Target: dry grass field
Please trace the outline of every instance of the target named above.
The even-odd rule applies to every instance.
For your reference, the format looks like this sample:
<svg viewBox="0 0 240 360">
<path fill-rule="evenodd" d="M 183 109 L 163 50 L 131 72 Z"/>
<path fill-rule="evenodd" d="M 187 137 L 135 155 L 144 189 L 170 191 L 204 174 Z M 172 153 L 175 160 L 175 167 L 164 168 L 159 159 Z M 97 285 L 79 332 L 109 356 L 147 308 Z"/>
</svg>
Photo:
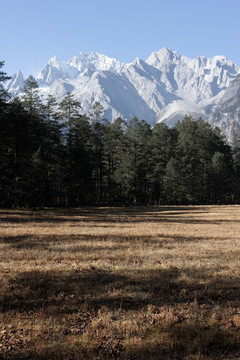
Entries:
<svg viewBox="0 0 240 360">
<path fill-rule="evenodd" d="M 146 208 L 93 208 L 44 210 L 35 212 L 24 210 L 0 210 L 0 359 L 8 360 L 19 359 L 73 360 L 104 359 L 190 359 L 195 360 L 206 359 L 240 359 L 240 206 L 148 207 Z"/>
</svg>

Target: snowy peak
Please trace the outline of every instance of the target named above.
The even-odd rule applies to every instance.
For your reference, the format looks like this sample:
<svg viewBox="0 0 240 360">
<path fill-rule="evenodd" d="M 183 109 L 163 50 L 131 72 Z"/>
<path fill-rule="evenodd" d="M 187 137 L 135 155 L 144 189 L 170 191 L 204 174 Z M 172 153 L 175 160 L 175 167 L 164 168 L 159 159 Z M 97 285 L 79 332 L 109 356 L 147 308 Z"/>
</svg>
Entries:
<svg viewBox="0 0 240 360">
<path fill-rule="evenodd" d="M 49 60 L 47 64 L 37 77 L 37 79 L 40 85 L 46 85 L 48 86 L 54 83 L 56 80 L 60 79 L 75 78 L 78 74 L 78 70 L 68 65 L 67 63 L 59 61 L 55 55 L 54 57 L 53 57 Z"/>
<path fill-rule="evenodd" d="M 122 71 L 125 65 L 121 63 L 117 60 L 96 52 L 89 53 L 85 53 L 81 52 L 68 61 L 69 65 L 76 68 L 80 72 L 82 72 L 87 68 L 94 71 L 107 71 L 118 72 Z"/>
<path fill-rule="evenodd" d="M 51 58 L 48 63 L 45 67 L 39 74 L 37 78 L 40 85 L 45 85 L 49 86 L 59 79 L 72 79 L 76 78 L 80 74 L 87 70 L 92 72 L 101 71 L 110 71 L 116 73 L 121 72 L 125 65 L 121 63 L 115 59 L 95 52 L 91 53 L 82 53 L 82 52 L 75 56 L 67 62 L 61 62 L 55 57 Z"/>
<path fill-rule="evenodd" d="M 163 47 L 158 51 L 151 54 L 146 61 L 148 64 L 158 68 L 161 69 L 162 66 L 166 67 L 173 63 L 177 63 L 180 57 L 180 55 L 175 51 L 173 51 L 165 47 Z"/>
<path fill-rule="evenodd" d="M 239 67 L 231 61 L 227 60 L 224 56 L 216 56 L 212 58 L 207 58 L 203 56 L 200 56 L 196 58 L 188 58 L 166 48 L 162 48 L 157 52 L 152 53 L 146 62 L 158 69 L 162 72 L 162 79 L 166 84 L 167 88 L 171 91 L 183 94 L 189 96 L 194 103 L 203 105 L 207 101 L 213 97 L 217 96 L 221 91 L 226 89 L 237 74 Z"/>
<path fill-rule="evenodd" d="M 60 62 L 57 58 L 56 56 L 55 56 L 51 58 L 48 63 L 50 65 L 53 67 L 54 67 L 59 70 L 61 70 L 61 66 Z"/>
<path fill-rule="evenodd" d="M 19 69 L 12 77 L 8 82 L 6 86 L 7 91 L 13 95 L 15 95 L 14 96 L 23 91 L 24 87 L 24 78 L 22 73 Z"/>
<path fill-rule="evenodd" d="M 37 77 L 37 79 L 40 85 L 44 84 L 46 85 L 50 85 L 56 80 L 61 78 L 65 78 L 64 73 L 63 71 L 60 63 L 56 57 L 54 57 L 49 60 L 49 61 L 42 71 L 41 71 Z"/>
</svg>

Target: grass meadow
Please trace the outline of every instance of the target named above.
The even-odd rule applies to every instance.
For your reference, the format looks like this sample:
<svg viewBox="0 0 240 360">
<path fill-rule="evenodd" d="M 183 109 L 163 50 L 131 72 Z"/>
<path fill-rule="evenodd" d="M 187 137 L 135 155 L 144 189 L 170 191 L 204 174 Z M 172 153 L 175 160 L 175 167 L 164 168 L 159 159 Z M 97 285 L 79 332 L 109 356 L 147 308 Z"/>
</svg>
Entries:
<svg viewBox="0 0 240 360">
<path fill-rule="evenodd" d="M 29 210 L 0 210 L 0 360 L 22 359 L 61 360 L 134 359 L 138 360 L 165 359 L 219 360 L 240 359 L 240 206 L 167 206 L 159 207 L 48 209 L 34 212 Z"/>
</svg>

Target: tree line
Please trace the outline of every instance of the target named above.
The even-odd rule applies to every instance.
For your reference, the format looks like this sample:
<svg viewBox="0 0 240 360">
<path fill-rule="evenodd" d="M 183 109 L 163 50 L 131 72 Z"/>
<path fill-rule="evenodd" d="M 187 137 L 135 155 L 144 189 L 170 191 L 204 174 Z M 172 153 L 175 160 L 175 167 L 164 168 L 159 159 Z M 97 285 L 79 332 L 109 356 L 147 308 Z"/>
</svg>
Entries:
<svg viewBox="0 0 240 360">
<path fill-rule="evenodd" d="M 97 101 L 91 108 L 91 115 L 82 114 L 80 103 L 68 93 L 59 104 L 52 95 L 47 95 L 43 101 L 40 96 L 36 80 L 31 75 L 25 82 L 23 95 L 11 99 L 4 89 L 3 84 L 8 78 L 4 72 L 0 70 L 0 205 L 8 207 L 42 207 L 48 205 L 52 194 L 56 191 L 67 193 L 67 206 L 98 205 L 117 205 L 136 204 L 140 205 L 181 204 L 210 204 L 235 203 L 239 202 L 240 188 L 240 143 L 236 136 L 233 146 L 228 145 L 218 129 L 214 129 L 207 123 L 200 119 L 196 120 L 187 115 L 171 129 L 163 123 L 155 124 L 152 129 L 147 122 L 133 117 L 128 123 L 120 117 L 111 123 L 106 119 L 100 120 L 103 109 Z M 5 64 L 0 61 L 0 68 Z"/>
</svg>

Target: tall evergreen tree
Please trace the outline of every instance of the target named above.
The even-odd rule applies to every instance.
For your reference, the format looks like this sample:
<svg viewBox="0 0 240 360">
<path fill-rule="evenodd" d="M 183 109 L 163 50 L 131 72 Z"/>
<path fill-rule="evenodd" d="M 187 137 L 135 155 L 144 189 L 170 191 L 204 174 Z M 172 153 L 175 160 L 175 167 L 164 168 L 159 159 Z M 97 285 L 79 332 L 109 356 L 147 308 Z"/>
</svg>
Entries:
<svg viewBox="0 0 240 360">
<path fill-rule="evenodd" d="M 13 175 L 11 184 L 12 186 L 12 206 L 28 206 L 29 196 L 29 173 L 32 167 L 31 162 L 31 155 L 29 149 L 29 145 L 30 141 L 29 137 L 30 117 L 28 113 L 24 108 L 23 104 L 18 98 L 14 98 L 9 105 L 9 119 L 8 123 L 10 128 L 11 136 L 11 140 L 8 142 L 11 144 L 12 154 L 12 161 L 9 163 L 13 171 Z"/>
<path fill-rule="evenodd" d="M 70 155 L 71 159 L 71 171 L 68 176 L 66 180 L 65 185 L 71 205 L 77 206 L 81 205 L 85 205 L 89 202 L 92 202 L 91 186 L 92 174 L 92 170 L 91 155 L 92 151 L 91 146 L 91 131 L 89 122 L 87 116 L 81 115 L 76 119 L 75 119 L 73 124 L 72 131 L 72 146 Z"/>
<path fill-rule="evenodd" d="M 240 198 L 240 138 L 234 129 L 233 134 L 232 151 L 232 155 L 234 174 L 235 179 L 234 184 L 234 189 L 233 194 L 235 203 L 236 202 L 238 202 Z"/>
<path fill-rule="evenodd" d="M 43 206 L 45 201 L 44 194 L 44 179 L 45 181 L 44 172 L 43 146 L 43 142 L 45 137 L 45 128 L 43 108 L 42 100 L 39 93 L 37 80 L 35 80 L 33 76 L 29 76 L 24 84 L 24 88 L 23 103 L 25 111 L 28 113 L 28 145 L 29 160 L 28 167 L 28 189 L 27 193 L 29 206 L 33 207 L 34 209 L 38 206 Z"/>
<path fill-rule="evenodd" d="M 113 123 L 110 123 L 106 120 L 104 124 L 104 152 L 103 159 L 105 179 L 105 197 L 108 204 L 115 203 L 120 203 L 123 201 L 122 186 L 123 176 L 126 175 L 121 171 L 123 170 L 121 166 L 124 155 L 125 148 L 124 141 L 124 133 L 126 129 L 126 121 L 118 117 Z"/>
<path fill-rule="evenodd" d="M 93 170 L 92 175 L 92 192 L 95 198 L 95 203 L 99 204 L 104 201 L 104 186 L 103 182 L 104 172 L 104 131 L 105 125 L 101 120 L 101 116 L 104 110 L 101 104 L 97 101 L 90 107 L 91 115 L 90 113 L 91 131 L 91 143 L 92 153 L 91 162 Z"/>
<path fill-rule="evenodd" d="M 91 187 L 92 173 L 91 154 L 93 150 L 91 148 L 91 138 L 90 125 L 87 117 L 80 114 L 81 104 L 75 100 L 71 94 L 67 94 L 59 106 L 61 115 L 60 116 L 63 120 L 64 145 L 65 149 L 65 154 L 63 167 L 64 175 L 64 188 L 67 192 L 69 205 L 76 206 L 92 201 Z"/>
<path fill-rule="evenodd" d="M 125 194 L 129 201 L 135 203 L 149 203 L 150 173 L 149 169 L 150 153 L 149 144 L 151 133 L 150 126 L 144 120 L 140 121 L 135 117 L 130 120 L 125 134 L 126 148 L 127 153 L 124 157 L 123 162 L 125 170 L 125 174 L 126 178 L 123 184 Z"/>
<path fill-rule="evenodd" d="M 45 186 L 45 199 L 46 203 L 49 203 L 49 200 L 53 191 L 61 191 L 63 187 L 63 177 L 61 169 L 64 152 L 63 142 L 62 138 L 61 127 L 59 120 L 60 115 L 58 111 L 58 104 L 55 98 L 50 94 L 45 99 L 43 107 L 45 128 L 45 134 L 42 145 L 43 147 L 44 166 L 45 180 L 44 182 Z"/>
<path fill-rule="evenodd" d="M 91 106 L 90 111 L 91 111 L 90 116 L 90 120 L 91 118 L 92 123 L 96 123 L 99 122 L 99 121 L 101 117 L 104 112 L 104 108 L 103 107 L 100 103 L 100 102 L 97 101 Z"/>
<path fill-rule="evenodd" d="M 175 148 L 177 141 L 177 133 L 175 129 L 169 129 L 166 124 L 162 123 L 158 123 L 153 127 L 151 140 L 150 144 L 151 152 L 151 157 L 150 161 L 151 167 L 151 192 L 152 202 L 156 204 L 165 203 L 166 201 L 166 195 L 164 185 L 165 178 L 167 165 L 170 159 L 173 157 Z"/>
<path fill-rule="evenodd" d="M 165 174 L 163 182 L 164 186 L 166 203 L 169 204 L 176 204 L 174 205 L 182 204 L 185 200 L 183 197 L 182 183 L 182 179 L 179 161 L 174 157 L 171 157 L 167 164 L 165 171 Z"/>
<path fill-rule="evenodd" d="M 12 138 L 11 130 L 12 129 L 9 117 L 9 105 L 6 103 L 9 98 L 8 94 L 4 88 L 4 82 L 10 78 L 7 75 L 4 71 L 0 70 L 0 204 L 10 206 L 11 202 L 12 181 L 13 171 L 10 165 L 13 159 Z M 4 62 L 0 60 L 0 69 L 4 66 Z"/>
</svg>

